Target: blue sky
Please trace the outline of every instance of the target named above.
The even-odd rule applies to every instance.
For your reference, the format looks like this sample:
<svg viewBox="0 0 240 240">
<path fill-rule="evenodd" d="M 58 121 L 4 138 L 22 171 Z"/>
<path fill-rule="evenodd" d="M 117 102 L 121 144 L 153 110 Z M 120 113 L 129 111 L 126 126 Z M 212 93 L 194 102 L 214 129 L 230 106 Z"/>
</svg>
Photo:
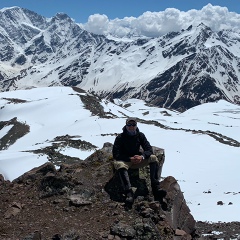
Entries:
<svg viewBox="0 0 240 240">
<path fill-rule="evenodd" d="M 203 7 L 209 3 L 223 7 L 227 7 L 230 12 L 235 12 L 240 14 L 240 0 L 123 0 L 119 1 L 111 0 L 37 0 L 39 1 L 31 0 L 0 0 L 0 9 L 7 7 L 17 6 L 29 9 L 43 16 L 48 17 L 52 17 L 59 12 L 63 12 L 67 14 L 72 18 L 78 23 L 86 23 L 90 15 L 98 13 L 101 14 L 105 14 L 110 19 L 129 17 L 137 17 L 141 15 L 147 11 L 156 12 L 163 11 L 167 8 L 174 8 L 178 9 L 182 11 L 187 11 L 193 9 L 199 10 Z"/>
</svg>

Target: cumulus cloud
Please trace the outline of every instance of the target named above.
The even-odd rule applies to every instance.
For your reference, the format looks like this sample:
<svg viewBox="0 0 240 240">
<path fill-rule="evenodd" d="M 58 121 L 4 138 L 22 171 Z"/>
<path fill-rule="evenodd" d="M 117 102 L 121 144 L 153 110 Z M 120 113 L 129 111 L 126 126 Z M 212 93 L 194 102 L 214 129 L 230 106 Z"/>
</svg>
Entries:
<svg viewBox="0 0 240 240">
<path fill-rule="evenodd" d="M 108 17 L 105 15 L 95 14 L 90 16 L 89 15 L 88 21 L 84 26 L 85 29 L 91 32 L 98 34 L 107 34 L 109 21 Z"/>
<path fill-rule="evenodd" d="M 90 16 L 87 23 L 82 25 L 85 29 L 89 31 L 97 34 L 112 35 L 118 37 L 123 37 L 129 35 L 140 35 L 150 37 L 156 37 L 161 36 L 171 31 L 179 31 L 187 28 L 191 25 L 197 25 L 201 23 L 201 22 L 210 27 L 214 31 L 219 31 L 225 29 L 231 29 L 239 31 L 240 19 L 240 14 L 233 12 L 229 12 L 226 7 L 214 6 L 212 4 L 208 4 L 200 10 L 195 10 L 195 9 L 184 12 L 174 8 L 169 8 L 164 11 L 158 12 L 151 12 L 147 11 L 137 18 L 133 17 L 126 17 L 122 19 L 115 19 L 111 20 L 105 15 L 95 14 Z"/>
</svg>

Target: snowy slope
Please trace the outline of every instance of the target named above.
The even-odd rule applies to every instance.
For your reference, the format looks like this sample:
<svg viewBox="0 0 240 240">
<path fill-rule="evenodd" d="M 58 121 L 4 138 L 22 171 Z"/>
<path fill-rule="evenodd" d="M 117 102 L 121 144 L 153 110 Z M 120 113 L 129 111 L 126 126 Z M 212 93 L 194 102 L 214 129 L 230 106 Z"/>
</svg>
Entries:
<svg viewBox="0 0 240 240">
<path fill-rule="evenodd" d="M 240 114 L 240 107 L 229 103 L 223 100 L 215 103 L 208 103 L 190 109 L 183 113 L 174 112 L 161 108 L 146 106 L 143 100 L 131 99 L 124 101 L 115 98 L 115 104 L 104 99 L 100 101 L 107 117 L 93 115 L 85 106 L 81 96 L 88 96 L 83 92 L 78 92 L 68 87 L 52 87 L 50 88 L 39 88 L 0 93 L 0 123 L 6 122 L 17 116 L 18 121 L 30 126 L 30 131 L 7 148 L 0 151 L 0 172 L 7 179 L 12 180 L 34 167 L 38 166 L 47 161 L 47 156 L 43 154 L 36 154 L 26 151 L 39 149 L 52 145 L 56 137 L 68 135 L 80 140 L 92 143 L 98 148 L 102 148 L 104 142 L 114 142 L 115 133 L 120 133 L 127 116 L 134 116 L 143 120 L 138 126 L 140 130 L 144 132 L 152 145 L 164 148 L 166 153 L 166 159 L 163 169 L 162 177 L 174 176 L 178 181 L 193 215 L 196 220 L 211 221 L 240 221 L 240 194 L 239 189 L 240 147 L 231 145 L 231 141 L 222 143 L 209 136 L 207 131 L 223 134 L 224 139 L 230 138 L 239 144 Z M 62 154 L 83 159 L 94 152 L 94 148 L 86 151 L 68 146 L 64 146 L 58 149 Z M 1 141 L 9 132 L 12 125 L 6 125 L 0 129 Z M 164 129 L 154 125 L 152 121 L 164 124 Z M 223 201 L 223 206 L 217 205 L 217 201 Z"/>
</svg>

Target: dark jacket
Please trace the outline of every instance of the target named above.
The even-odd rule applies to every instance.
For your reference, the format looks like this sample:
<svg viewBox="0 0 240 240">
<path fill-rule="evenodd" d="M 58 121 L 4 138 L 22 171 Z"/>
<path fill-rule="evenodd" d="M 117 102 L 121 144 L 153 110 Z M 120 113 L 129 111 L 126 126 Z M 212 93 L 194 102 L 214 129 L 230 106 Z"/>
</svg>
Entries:
<svg viewBox="0 0 240 240">
<path fill-rule="evenodd" d="M 150 155 L 154 153 L 153 152 L 152 148 L 145 135 L 142 132 L 141 133 L 137 127 L 136 131 L 136 135 L 129 135 L 127 131 L 126 127 L 123 127 L 123 132 L 116 137 L 113 147 L 112 154 L 113 152 L 113 157 L 115 160 L 119 160 L 129 162 L 131 157 L 135 155 L 143 155 L 145 159 L 146 158 L 150 157 Z M 140 152 L 140 146 L 142 147 L 143 151 L 144 152 Z"/>
</svg>

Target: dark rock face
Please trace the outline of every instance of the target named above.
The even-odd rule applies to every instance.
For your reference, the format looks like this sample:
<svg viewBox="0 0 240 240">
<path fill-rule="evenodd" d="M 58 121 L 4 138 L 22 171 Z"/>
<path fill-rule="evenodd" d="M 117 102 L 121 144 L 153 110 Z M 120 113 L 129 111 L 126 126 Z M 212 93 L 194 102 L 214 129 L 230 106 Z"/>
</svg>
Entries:
<svg viewBox="0 0 240 240">
<path fill-rule="evenodd" d="M 18 121 L 17 118 L 14 118 L 8 121 L 0 121 L 0 129 L 1 129 L 6 126 L 10 125 L 14 125 L 12 127 L 6 135 L 1 138 L 0 145 L 0 150 L 6 149 L 18 139 L 20 138 L 29 132 L 30 128 L 29 126 L 24 123 Z M 17 102 L 17 99 L 16 100 Z"/>
<path fill-rule="evenodd" d="M 228 69 L 229 73 L 223 72 L 221 73 L 223 78 L 225 78 L 227 73 L 229 77 L 228 84 L 225 84 L 225 87 L 234 92 L 237 92 L 236 85 L 239 81 L 237 77 L 238 70 L 232 68 L 232 66 L 227 63 L 227 61 L 233 61 L 234 58 L 239 63 L 239 58 L 235 57 L 232 53 L 220 47 L 211 47 L 213 48 L 203 50 L 197 54 L 195 53 L 183 59 L 173 66 L 149 82 L 146 86 L 147 91 L 151 92 L 150 102 L 156 105 L 179 110 L 182 111 L 206 102 L 213 102 L 222 99 L 229 101 L 228 97 L 224 96 L 225 92 L 224 88 L 219 88 L 218 84 L 220 80 L 213 77 L 212 74 L 217 73 L 219 65 L 224 69 Z M 225 56 L 226 62 L 222 62 L 220 52 Z M 215 65 L 211 63 L 215 61 Z"/>
<path fill-rule="evenodd" d="M 4 181 L 4 178 L 2 174 L 0 174 L 0 183 L 1 185 Z"/>
</svg>

